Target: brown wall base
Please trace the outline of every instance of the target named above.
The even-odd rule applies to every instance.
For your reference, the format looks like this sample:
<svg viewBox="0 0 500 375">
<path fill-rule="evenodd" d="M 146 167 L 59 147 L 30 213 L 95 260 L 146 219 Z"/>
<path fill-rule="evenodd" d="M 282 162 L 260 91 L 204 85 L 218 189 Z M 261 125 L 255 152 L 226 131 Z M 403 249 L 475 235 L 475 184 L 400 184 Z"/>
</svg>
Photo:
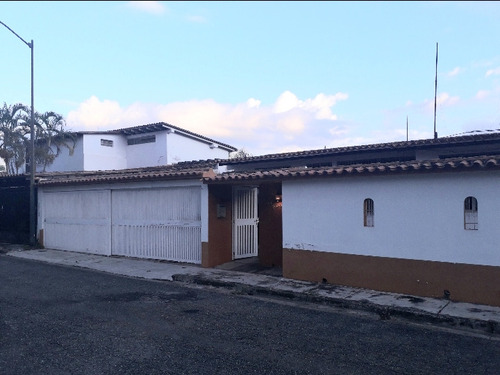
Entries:
<svg viewBox="0 0 500 375">
<path fill-rule="evenodd" d="M 500 306 L 500 267 L 449 263 L 355 255 L 288 249 L 283 249 L 283 277 L 316 282 L 325 281 L 329 283 L 390 292 L 429 297 L 442 298 L 446 290 L 450 292 L 450 300 Z"/>
<path fill-rule="evenodd" d="M 218 265 L 223 264 L 232 260 L 232 197 L 231 186 L 209 186 L 209 196 L 208 209 L 209 213 L 208 224 L 208 243 L 202 243 L 202 267 L 214 267 Z"/>
</svg>

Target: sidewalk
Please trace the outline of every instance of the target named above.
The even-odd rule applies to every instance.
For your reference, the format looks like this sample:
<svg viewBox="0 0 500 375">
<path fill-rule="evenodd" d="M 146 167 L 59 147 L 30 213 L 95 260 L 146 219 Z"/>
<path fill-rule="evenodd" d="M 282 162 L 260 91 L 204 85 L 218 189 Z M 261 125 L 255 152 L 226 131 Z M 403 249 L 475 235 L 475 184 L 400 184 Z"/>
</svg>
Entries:
<svg viewBox="0 0 500 375">
<path fill-rule="evenodd" d="M 382 319 L 388 319 L 392 316 L 399 316 L 427 322 L 444 324 L 450 326 L 471 328 L 500 335 L 500 307 L 455 302 L 443 299 L 427 298 L 332 285 L 299 281 L 280 277 L 218 269 L 209 269 L 194 265 L 169 262 L 118 257 L 112 257 L 46 249 L 24 250 L 20 247 L 8 249 L 8 256 L 45 262 L 55 264 L 85 268 L 126 276 L 155 280 L 160 280 L 199 284 L 234 289 L 242 293 L 280 296 L 296 300 L 330 304 L 340 307 L 369 311 L 378 313 Z"/>
</svg>

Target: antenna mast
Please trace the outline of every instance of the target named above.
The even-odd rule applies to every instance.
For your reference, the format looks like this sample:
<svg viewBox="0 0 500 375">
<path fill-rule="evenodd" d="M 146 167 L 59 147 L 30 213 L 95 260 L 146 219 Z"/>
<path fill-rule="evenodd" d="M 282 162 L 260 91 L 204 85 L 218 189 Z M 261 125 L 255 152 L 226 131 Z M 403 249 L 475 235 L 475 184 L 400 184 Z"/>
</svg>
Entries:
<svg viewBox="0 0 500 375">
<path fill-rule="evenodd" d="M 406 122 L 406 141 L 410 140 L 409 139 L 409 130 L 408 121 L 408 117 L 407 115 Z"/>
<path fill-rule="evenodd" d="M 438 56 L 438 44 L 436 41 L 436 63 L 435 82 L 435 91 L 434 110 L 434 139 L 437 139 L 438 135 L 437 136 L 436 121 L 436 117 L 437 97 L 437 76 Z"/>
</svg>

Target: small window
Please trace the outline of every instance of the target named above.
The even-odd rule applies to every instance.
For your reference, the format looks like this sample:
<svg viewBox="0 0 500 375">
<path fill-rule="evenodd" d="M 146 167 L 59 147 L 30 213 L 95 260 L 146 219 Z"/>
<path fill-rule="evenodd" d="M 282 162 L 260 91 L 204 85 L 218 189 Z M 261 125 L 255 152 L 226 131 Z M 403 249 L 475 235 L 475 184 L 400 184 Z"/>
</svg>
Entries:
<svg viewBox="0 0 500 375">
<path fill-rule="evenodd" d="M 374 227 L 374 202 L 372 199 L 368 198 L 364 200 L 364 226 L 367 227 Z"/>
<path fill-rule="evenodd" d="M 127 144 L 129 145 L 133 145 L 149 143 L 154 143 L 156 140 L 156 136 L 154 135 L 147 135 L 149 136 L 144 136 L 132 138 L 127 139 Z"/>
<path fill-rule="evenodd" d="M 464 230 L 478 230 L 478 203 L 475 197 L 470 196 L 464 199 Z"/>
<path fill-rule="evenodd" d="M 113 147 L 113 140 L 103 139 L 101 139 L 100 142 L 101 142 L 101 146 L 109 147 Z"/>
</svg>

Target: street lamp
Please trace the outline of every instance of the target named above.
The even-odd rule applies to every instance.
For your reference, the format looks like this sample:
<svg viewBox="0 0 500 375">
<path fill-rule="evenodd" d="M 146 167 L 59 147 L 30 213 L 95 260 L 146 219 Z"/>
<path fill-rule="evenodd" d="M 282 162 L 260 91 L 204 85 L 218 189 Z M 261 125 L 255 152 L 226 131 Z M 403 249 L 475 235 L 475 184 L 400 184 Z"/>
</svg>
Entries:
<svg viewBox="0 0 500 375">
<path fill-rule="evenodd" d="M 35 136 L 34 125 L 34 43 L 32 39 L 30 43 L 27 42 L 9 27 L 0 20 L 0 24 L 4 26 L 30 48 L 31 52 L 31 109 L 30 138 L 30 208 L 30 231 L 29 235 L 30 245 L 35 246 L 36 242 L 35 223 L 35 192 L 34 188 L 35 170 L 35 164 L 34 141 Z"/>
</svg>

